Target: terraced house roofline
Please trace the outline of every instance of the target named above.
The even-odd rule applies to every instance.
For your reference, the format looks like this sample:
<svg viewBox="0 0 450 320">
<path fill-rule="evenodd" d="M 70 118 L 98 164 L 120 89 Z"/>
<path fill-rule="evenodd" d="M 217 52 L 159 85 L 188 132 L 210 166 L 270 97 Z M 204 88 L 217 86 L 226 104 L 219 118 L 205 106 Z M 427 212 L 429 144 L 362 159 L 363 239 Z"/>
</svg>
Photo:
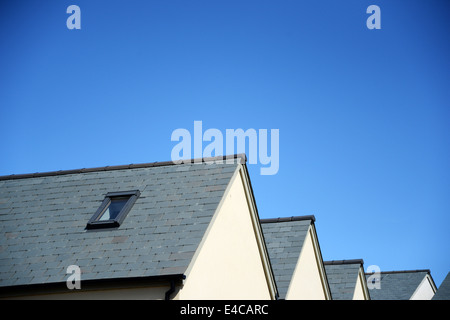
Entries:
<svg viewBox="0 0 450 320">
<path fill-rule="evenodd" d="M 175 161 L 168 161 L 134 164 L 110 166 L 75 169 L 63 170 L 44 172 L 29 173 L 23 174 L 16 174 L 6 175 L 0 176 L 0 181 L 3 180 L 22 179 L 40 177 L 54 176 L 72 174 L 76 174 L 94 172 L 109 171 L 129 169 L 149 168 L 154 167 L 178 165 L 182 164 L 191 163 L 205 163 L 223 161 L 234 159 L 240 160 L 242 164 L 247 162 L 247 158 L 245 154 L 236 154 L 232 155 L 200 158 L 183 160 L 174 162 Z"/>
</svg>

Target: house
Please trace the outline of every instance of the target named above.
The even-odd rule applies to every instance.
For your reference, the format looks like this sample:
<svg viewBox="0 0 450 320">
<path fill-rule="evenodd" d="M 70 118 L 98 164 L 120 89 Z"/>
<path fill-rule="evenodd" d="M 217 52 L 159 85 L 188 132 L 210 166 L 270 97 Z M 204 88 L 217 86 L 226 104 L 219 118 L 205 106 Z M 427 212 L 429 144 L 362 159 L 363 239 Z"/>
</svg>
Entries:
<svg viewBox="0 0 450 320">
<path fill-rule="evenodd" d="M 261 219 L 261 223 L 265 239 L 277 285 L 280 299 L 293 300 L 331 300 L 331 295 L 330 288 L 327 279 L 325 269 L 314 223 L 316 218 L 313 216 L 294 216 L 294 217 L 267 219 Z"/>
<path fill-rule="evenodd" d="M 276 299 L 278 293 L 260 223 L 246 164 L 246 155 L 236 155 L 231 161 L 222 157 L 199 159 L 185 163 L 162 162 L 6 176 L 0 178 L 0 298 L 74 299 Z"/>
<path fill-rule="evenodd" d="M 369 290 L 368 290 L 364 272 L 364 261 L 361 259 L 354 259 L 352 260 L 342 260 L 324 261 L 325 268 L 333 300 L 370 300 Z"/>
<path fill-rule="evenodd" d="M 449 272 L 439 287 L 437 291 L 433 297 L 432 300 L 450 300 L 450 272 Z"/>
<path fill-rule="evenodd" d="M 366 278 L 368 282 L 374 284 L 373 286 L 369 286 L 370 296 L 372 300 L 431 300 L 436 291 L 436 287 L 429 270 L 407 270 L 405 271 L 393 271 L 381 272 L 377 274 L 370 273 L 366 273 Z"/>
</svg>

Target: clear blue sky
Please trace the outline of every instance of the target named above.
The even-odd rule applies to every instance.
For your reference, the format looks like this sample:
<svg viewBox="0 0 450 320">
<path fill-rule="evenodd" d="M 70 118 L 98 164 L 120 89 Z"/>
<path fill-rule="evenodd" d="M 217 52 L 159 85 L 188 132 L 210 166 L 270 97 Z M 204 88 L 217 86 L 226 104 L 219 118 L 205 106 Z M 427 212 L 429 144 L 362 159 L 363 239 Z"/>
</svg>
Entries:
<svg viewBox="0 0 450 320">
<path fill-rule="evenodd" d="M 11 1 L 0 3 L 0 175 L 169 160 L 174 143 L 170 139 L 173 130 L 184 127 L 192 132 L 194 120 L 203 120 L 203 128 L 232 129 L 280 129 L 280 171 L 275 176 L 260 176 L 260 165 L 248 165 L 261 218 L 314 214 L 322 253 L 325 260 L 363 258 L 366 266 L 379 265 L 382 270 L 429 269 L 438 286 L 450 268 L 450 36 L 450 3 L 444 0 L 398 1 L 371 0 L 315 1 L 284 0 L 98 1 Z M 367 7 L 372 4 L 381 7 L 381 30 L 370 30 L 366 27 Z M 66 9 L 71 3 L 81 7 L 81 30 L 68 30 Z"/>
</svg>

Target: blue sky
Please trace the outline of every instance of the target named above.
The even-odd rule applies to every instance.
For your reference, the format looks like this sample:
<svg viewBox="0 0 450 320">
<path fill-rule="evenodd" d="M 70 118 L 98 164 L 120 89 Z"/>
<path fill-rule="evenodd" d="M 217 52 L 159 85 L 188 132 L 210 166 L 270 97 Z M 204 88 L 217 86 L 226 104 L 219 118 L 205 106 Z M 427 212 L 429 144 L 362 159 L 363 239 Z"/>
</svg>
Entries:
<svg viewBox="0 0 450 320">
<path fill-rule="evenodd" d="M 1 1 L 0 8 L 0 175 L 170 160 L 175 143 L 169 139 L 176 128 L 185 128 L 192 132 L 195 119 L 203 122 L 203 129 L 216 128 L 225 134 L 226 129 L 280 129 L 279 172 L 272 176 L 259 175 L 260 164 L 248 165 L 259 212 L 261 218 L 314 214 L 322 253 L 325 260 L 363 258 L 366 266 L 374 264 L 385 270 L 429 269 L 438 286 L 450 269 L 450 125 L 450 42 L 448 37 L 450 4 L 446 0 L 393 1 L 203 0 L 181 1 Z M 381 30 L 369 30 L 366 26 L 367 6 L 377 4 L 381 10 Z M 68 30 L 66 8 L 73 3 L 81 8 L 81 30 Z"/>
</svg>

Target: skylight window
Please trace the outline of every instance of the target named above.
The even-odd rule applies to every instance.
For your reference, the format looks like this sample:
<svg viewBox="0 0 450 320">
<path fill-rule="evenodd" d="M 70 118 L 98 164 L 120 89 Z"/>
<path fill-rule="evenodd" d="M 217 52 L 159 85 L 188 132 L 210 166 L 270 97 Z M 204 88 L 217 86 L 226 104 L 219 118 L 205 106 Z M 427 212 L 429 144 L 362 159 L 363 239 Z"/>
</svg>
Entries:
<svg viewBox="0 0 450 320">
<path fill-rule="evenodd" d="M 91 218 L 88 223 L 86 227 L 87 229 L 108 228 L 112 228 L 119 227 L 122 223 L 128 213 L 140 194 L 139 190 L 132 190 L 134 191 L 118 192 L 112 192 L 108 193 L 100 206 L 96 212 Z"/>
<path fill-rule="evenodd" d="M 106 208 L 105 209 L 103 213 L 99 218 L 98 221 L 102 221 L 111 220 L 115 219 L 128 201 L 130 199 L 127 197 L 122 197 L 124 198 L 110 199 L 109 206 L 108 204 Z"/>
</svg>

